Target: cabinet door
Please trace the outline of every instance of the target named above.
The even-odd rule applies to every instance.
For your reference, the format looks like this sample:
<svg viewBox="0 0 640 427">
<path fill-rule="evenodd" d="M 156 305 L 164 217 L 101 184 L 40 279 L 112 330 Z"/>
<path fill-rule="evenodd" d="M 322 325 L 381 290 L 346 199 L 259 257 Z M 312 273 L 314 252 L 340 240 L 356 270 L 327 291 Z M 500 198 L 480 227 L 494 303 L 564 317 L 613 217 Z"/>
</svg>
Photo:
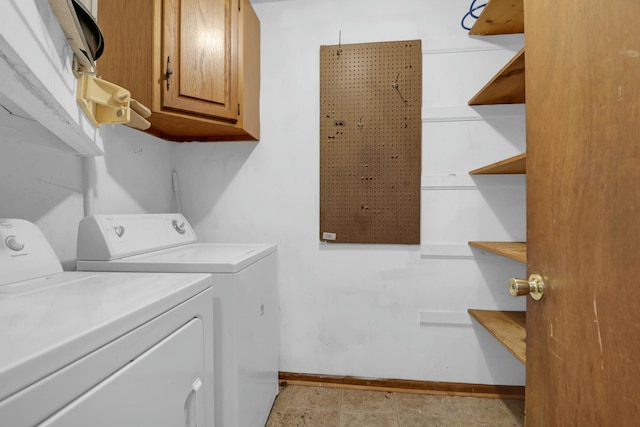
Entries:
<svg viewBox="0 0 640 427">
<path fill-rule="evenodd" d="M 162 83 L 162 109 L 196 114 L 236 122 L 238 118 L 237 47 L 237 25 L 238 19 L 237 0 L 164 0 L 162 20 L 162 49 L 163 55 L 161 67 L 163 79 Z M 167 74 L 168 68 L 173 73 Z"/>
</svg>

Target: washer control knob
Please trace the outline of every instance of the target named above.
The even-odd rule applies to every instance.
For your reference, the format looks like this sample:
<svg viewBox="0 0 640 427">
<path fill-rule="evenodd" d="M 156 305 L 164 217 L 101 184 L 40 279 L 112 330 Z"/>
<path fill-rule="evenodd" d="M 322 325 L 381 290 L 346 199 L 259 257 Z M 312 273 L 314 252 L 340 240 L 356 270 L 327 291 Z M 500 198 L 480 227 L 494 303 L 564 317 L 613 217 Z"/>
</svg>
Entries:
<svg viewBox="0 0 640 427">
<path fill-rule="evenodd" d="M 19 240 L 17 239 L 15 235 L 10 235 L 5 239 L 5 243 L 8 248 L 14 251 L 20 251 L 24 248 L 24 244 Z"/>
<path fill-rule="evenodd" d="M 186 226 L 184 221 L 183 220 L 180 224 L 175 218 L 172 222 L 172 225 L 175 231 L 182 235 L 183 234 L 185 234 L 186 230 Z"/>
<path fill-rule="evenodd" d="M 125 231 L 125 228 L 122 226 L 115 226 L 114 229 L 115 232 L 118 237 L 120 238 L 124 235 Z"/>
</svg>

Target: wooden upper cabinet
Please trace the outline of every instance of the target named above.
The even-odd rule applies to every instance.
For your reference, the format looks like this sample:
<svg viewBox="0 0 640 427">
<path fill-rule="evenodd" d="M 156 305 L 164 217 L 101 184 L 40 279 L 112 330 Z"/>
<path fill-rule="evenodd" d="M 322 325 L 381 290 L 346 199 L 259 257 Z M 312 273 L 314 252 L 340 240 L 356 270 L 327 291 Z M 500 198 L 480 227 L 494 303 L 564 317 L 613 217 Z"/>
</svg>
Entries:
<svg viewBox="0 0 640 427">
<path fill-rule="evenodd" d="M 237 84 L 238 70 L 237 45 L 237 8 L 231 7 L 236 0 L 164 0 L 161 24 L 163 55 L 167 84 L 161 88 L 162 109 L 182 111 L 235 122 L 238 118 L 238 88 Z M 167 76 L 169 68 L 173 74 Z"/>
<path fill-rule="evenodd" d="M 151 128 L 146 131 L 169 141 L 230 141 L 259 139 L 260 46 L 260 23 L 248 0 L 106 0 L 99 2 L 98 21 L 105 38 L 105 50 L 97 65 L 98 75 L 129 90 L 133 98 L 152 109 Z"/>
</svg>

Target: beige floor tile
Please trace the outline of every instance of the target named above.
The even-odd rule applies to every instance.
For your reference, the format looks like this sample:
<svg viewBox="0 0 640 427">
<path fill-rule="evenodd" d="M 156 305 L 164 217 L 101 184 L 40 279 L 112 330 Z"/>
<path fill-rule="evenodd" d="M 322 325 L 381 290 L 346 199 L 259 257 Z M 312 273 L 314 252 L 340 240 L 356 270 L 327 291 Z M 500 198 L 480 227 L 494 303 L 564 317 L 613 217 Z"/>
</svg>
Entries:
<svg viewBox="0 0 640 427">
<path fill-rule="evenodd" d="M 418 415 L 426 417 L 439 417 L 451 419 L 455 419 L 456 417 L 448 397 L 447 396 L 415 394 L 395 393 L 394 396 L 398 414 Z"/>
<path fill-rule="evenodd" d="M 269 415 L 266 425 L 266 427 L 279 427 L 283 426 L 284 422 L 284 419 L 285 409 L 280 409 L 272 408 L 272 409 Z"/>
<path fill-rule="evenodd" d="M 524 400 L 520 399 L 521 400 L 513 399 L 505 399 L 503 401 L 508 410 L 511 414 L 514 419 L 518 424 L 519 426 L 524 427 L 525 402 Z"/>
<path fill-rule="evenodd" d="M 274 418 L 270 417 L 267 427 L 339 427 L 340 414 L 338 410 L 331 410 L 300 408 L 289 408 L 282 414 L 277 414 Z"/>
<path fill-rule="evenodd" d="M 278 395 L 277 395 L 272 408 L 272 412 L 277 410 L 283 409 L 287 406 L 287 402 L 294 390 L 298 386 L 290 386 L 280 386 L 279 389 Z"/>
<path fill-rule="evenodd" d="M 524 427 L 524 400 L 507 400 L 435 395 L 415 394 L 357 390 L 346 390 L 335 388 L 289 385 L 281 387 L 267 423 L 267 427 L 390 427 L 398 426 L 403 427 Z"/>
<path fill-rule="evenodd" d="M 385 413 L 365 411 L 348 411 L 342 410 L 340 417 L 340 427 L 399 427 L 398 419 L 395 413 Z"/>
<path fill-rule="evenodd" d="M 419 414 L 408 414 L 399 414 L 400 427 L 467 427 L 467 425 L 461 423 L 455 419 L 439 417 L 426 416 Z"/>
<path fill-rule="evenodd" d="M 494 425 L 501 423 L 509 425 L 515 424 L 514 420 L 507 409 L 504 403 L 499 399 L 486 399 L 470 397 L 464 397 L 454 396 L 449 398 L 457 419 L 478 423 L 491 423 Z"/>
<path fill-rule="evenodd" d="M 366 411 L 388 413 L 395 413 L 393 394 L 388 392 L 360 390 L 344 390 L 342 400 L 342 410 L 349 411 Z"/>
<path fill-rule="evenodd" d="M 292 390 L 290 395 L 287 400 L 287 408 L 307 408 L 316 409 L 320 408 L 326 410 L 339 410 L 343 389 L 320 387 L 307 387 L 301 386 Z"/>
</svg>

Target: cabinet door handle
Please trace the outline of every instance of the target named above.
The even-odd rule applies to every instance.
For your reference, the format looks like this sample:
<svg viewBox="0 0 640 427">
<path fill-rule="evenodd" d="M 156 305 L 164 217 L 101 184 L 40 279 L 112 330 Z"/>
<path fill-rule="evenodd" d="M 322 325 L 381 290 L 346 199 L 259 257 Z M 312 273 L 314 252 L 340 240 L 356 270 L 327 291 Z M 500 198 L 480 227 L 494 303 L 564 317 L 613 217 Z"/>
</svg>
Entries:
<svg viewBox="0 0 640 427">
<path fill-rule="evenodd" d="M 173 73 L 173 71 L 171 67 L 170 58 L 170 56 L 167 57 L 166 73 L 166 77 L 167 83 L 166 81 L 167 90 L 171 89 L 170 88 L 170 80 Z"/>
</svg>

